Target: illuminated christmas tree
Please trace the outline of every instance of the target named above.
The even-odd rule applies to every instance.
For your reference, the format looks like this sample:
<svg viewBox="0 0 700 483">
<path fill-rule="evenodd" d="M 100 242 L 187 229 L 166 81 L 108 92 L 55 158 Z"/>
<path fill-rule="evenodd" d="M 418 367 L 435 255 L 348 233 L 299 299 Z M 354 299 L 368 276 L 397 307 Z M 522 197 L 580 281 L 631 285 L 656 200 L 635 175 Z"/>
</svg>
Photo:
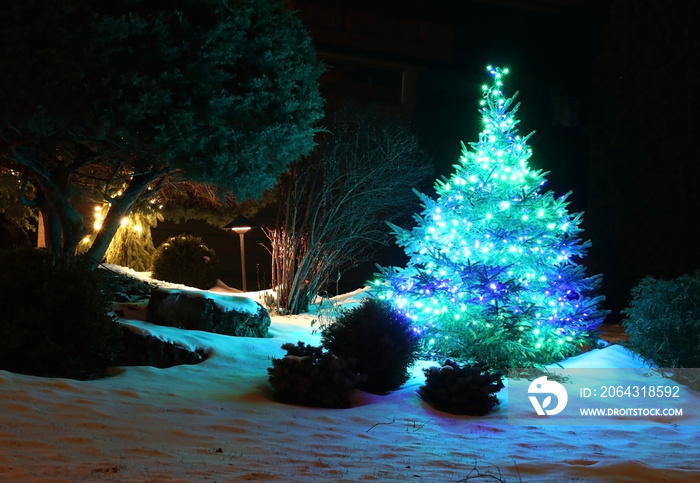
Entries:
<svg viewBox="0 0 700 483">
<path fill-rule="evenodd" d="M 541 192 L 547 173 L 529 168 L 528 161 L 532 153 L 527 141 L 530 135 L 522 137 L 517 134 L 515 114 L 520 104 L 512 104 L 518 93 L 507 99 L 502 92 L 502 80 L 509 70 L 487 67 L 492 79 L 489 85 L 484 85 L 480 111 L 484 126 L 477 143 L 470 143 L 471 149 L 463 145 L 462 155 L 451 178 L 436 181 L 437 201 L 419 193 L 424 209 L 416 218 L 417 225 L 410 231 L 393 226 L 399 244 L 410 258 L 406 268 L 383 268 L 374 286 L 381 298 L 389 300 L 414 321 L 416 330 L 422 333 L 428 350 L 436 355 L 483 363 L 497 369 L 529 367 L 560 360 L 575 353 L 592 338 L 594 330 L 607 313 L 599 308 L 604 297 L 594 295 L 600 284 L 600 276 L 587 277 L 580 262 L 590 244 L 579 239 L 581 215 L 567 213 L 567 194 L 556 199 L 551 191 Z"/>
</svg>

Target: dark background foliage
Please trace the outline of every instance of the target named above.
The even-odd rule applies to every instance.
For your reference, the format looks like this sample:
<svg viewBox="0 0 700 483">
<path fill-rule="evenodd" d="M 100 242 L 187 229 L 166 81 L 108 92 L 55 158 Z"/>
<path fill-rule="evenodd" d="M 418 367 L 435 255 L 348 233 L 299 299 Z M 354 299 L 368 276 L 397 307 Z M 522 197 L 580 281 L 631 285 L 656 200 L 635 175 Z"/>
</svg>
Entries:
<svg viewBox="0 0 700 483">
<path fill-rule="evenodd" d="M 671 278 L 700 269 L 700 255 L 695 238 L 690 234 L 700 222 L 700 153 L 697 148 L 695 134 L 700 126 L 700 56 L 700 3 L 693 0 L 616 0 L 612 6 L 609 23 L 604 30 L 600 53 L 594 65 L 595 110 L 589 124 L 591 133 L 591 188 L 587 220 L 593 242 L 591 253 L 592 269 L 604 271 L 603 290 L 613 308 L 620 309 L 626 306 L 631 288 L 644 276 Z"/>
<path fill-rule="evenodd" d="M 664 280 L 651 277 L 644 278 L 632 291 L 632 299 L 629 306 L 623 310 L 624 317 L 623 325 L 630 338 L 628 347 L 646 359 L 651 363 L 663 368 L 696 368 L 700 366 L 700 271 L 693 274 L 685 274 L 670 280 Z"/>
<path fill-rule="evenodd" d="M 112 294 L 108 293 L 104 281 L 85 259 L 58 257 L 44 250 L 24 249 L 0 252 L 0 308 L 0 368 L 16 372 L 41 376 L 89 379 L 104 376 L 109 366 L 122 351 L 122 331 L 116 319 L 107 313 L 111 307 Z"/>
</svg>

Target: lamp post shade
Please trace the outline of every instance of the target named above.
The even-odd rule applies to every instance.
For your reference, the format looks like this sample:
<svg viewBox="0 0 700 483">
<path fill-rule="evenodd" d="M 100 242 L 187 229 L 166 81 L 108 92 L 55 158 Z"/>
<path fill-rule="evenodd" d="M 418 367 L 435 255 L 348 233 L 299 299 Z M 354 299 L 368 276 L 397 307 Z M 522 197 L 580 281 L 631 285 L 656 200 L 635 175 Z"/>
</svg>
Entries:
<svg viewBox="0 0 700 483">
<path fill-rule="evenodd" d="M 234 220 L 224 227 L 224 229 L 229 229 L 237 233 L 245 233 L 249 231 L 249 230 L 258 226 L 254 223 L 243 216 L 239 214 Z"/>
</svg>

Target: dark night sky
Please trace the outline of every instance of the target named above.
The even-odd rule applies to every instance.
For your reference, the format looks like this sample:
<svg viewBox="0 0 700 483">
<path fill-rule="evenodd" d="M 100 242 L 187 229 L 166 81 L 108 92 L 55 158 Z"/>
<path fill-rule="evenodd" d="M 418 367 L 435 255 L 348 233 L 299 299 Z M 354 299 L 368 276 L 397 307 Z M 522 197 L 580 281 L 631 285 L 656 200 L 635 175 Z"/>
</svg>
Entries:
<svg viewBox="0 0 700 483">
<path fill-rule="evenodd" d="M 477 141 L 481 126 L 477 110 L 481 85 L 489 78 L 484 67 L 488 64 L 511 68 L 511 75 L 506 80 L 506 93 L 519 92 L 520 109 L 517 115 L 521 134 L 536 133 L 530 140 L 533 151 L 531 166 L 549 171 L 550 188 L 560 195 L 572 189 L 572 209 L 580 211 L 586 208 L 588 147 L 584 126 L 589 120 L 591 64 L 598 52 L 599 30 L 605 19 L 604 14 L 597 12 L 566 11 L 555 13 L 470 2 L 463 2 L 455 11 L 455 18 L 461 20 L 457 26 L 456 59 L 451 65 L 431 67 L 419 77 L 417 109 L 413 123 L 416 131 L 433 154 L 439 174 L 449 175 L 460 151 L 460 141 L 467 143 Z M 567 119 L 562 106 L 568 106 L 574 115 Z M 568 120 L 573 125 L 563 126 Z"/>
</svg>

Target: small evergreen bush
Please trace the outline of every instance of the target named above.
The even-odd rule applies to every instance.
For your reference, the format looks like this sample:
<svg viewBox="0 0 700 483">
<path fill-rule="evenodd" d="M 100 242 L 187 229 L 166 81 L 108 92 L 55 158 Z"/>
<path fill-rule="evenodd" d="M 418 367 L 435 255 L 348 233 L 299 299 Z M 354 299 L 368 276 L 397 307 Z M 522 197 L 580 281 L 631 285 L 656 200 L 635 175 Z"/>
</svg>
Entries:
<svg viewBox="0 0 700 483">
<path fill-rule="evenodd" d="M 282 345 L 282 349 L 287 351 L 286 356 L 280 359 L 273 359 L 273 366 L 268 368 L 269 380 L 275 394 L 276 399 L 281 402 L 314 407 L 335 408 L 346 408 L 350 406 L 350 398 L 360 377 L 354 369 L 354 361 L 337 357 L 330 352 L 324 352 L 322 347 L 307 345 L 299 341 L 296 345 L 289 343 Z"/>
<path fill-rule="evenodd" d="M 700 271 L 692 275 L 688 274 L 682 275 L 672 280 L 664 280 L 646 276 L 631 292 L 632 299 L 628 308 L 621 311 L 625 318 L 622 324 L 630 338 L 628 347 L 646 359 L 655 363 L 660 367 L 669 368 L 696 368 L 700 366 Z"/>
<path fill-rule="evenodd" d="M 370 393 L 383 394 L 398 388 L 408 380 L 408 368 L 417 361 L 420 344 L 420 336 L 412 330 L 411 320 L 394 310 L 388 302 L 368 297 L 358 307 L 342 312 L 334 324 L 322 329 L 322 345 L 340 357 L 356 359 L 358 371 L 367 378 L 356 386 Z"/>
<path fill-rule="evenodd" d="M 214 251 L 206 246 L 201 238 L 193 235 L 182 234 L 170 238 L 160 245 L 156 251 L 153 264 L 153 277 L 159 280 L 181 284 L 205 290 L 212 288 L 217 282 L 218 260 Z"/>
<path fill-rule="evenodd" d="M 486 367 L 481 365 L 465 365 L 460 368 L 459 364 L 448 359 L 442 367 L 432 367 L 424 370 L 426 377 L 426 384 L 419 389 L 419 395 L 429 404 L 439 410 L 453 414 L 480 416 L 487 414 L 499 402 L 495 394 L 503 388 L 502 373 L 490 373 Z"/>
<path fill-rule="evenodd" d="M 63 258 L 39 249 L 0 252 L 0 308 L 0 368 L 15 372 L 41 376 L 89 379 L 104 376 L 108 365 L 117 358 L 121 351 L 122 332 L 119 323 L 110 314 L 110 295 L 101 287 L 99 274 L 81 257 Z"/>
</svg>

